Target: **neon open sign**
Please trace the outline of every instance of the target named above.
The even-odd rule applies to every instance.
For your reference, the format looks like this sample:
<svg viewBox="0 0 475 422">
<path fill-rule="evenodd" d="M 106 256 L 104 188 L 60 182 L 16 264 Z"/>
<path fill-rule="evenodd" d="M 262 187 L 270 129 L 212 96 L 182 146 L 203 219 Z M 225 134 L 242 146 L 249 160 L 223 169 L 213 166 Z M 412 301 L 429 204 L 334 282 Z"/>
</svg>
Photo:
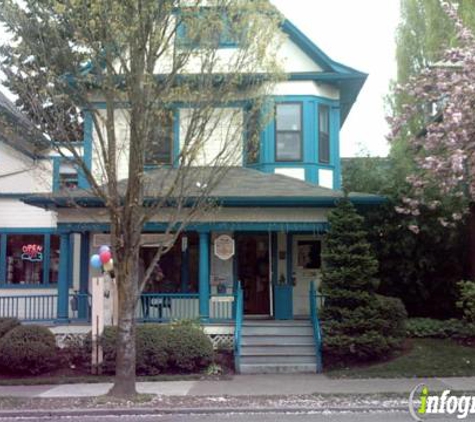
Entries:
<svg viewBox="0 0 475 422">
<path fill-rule="evenodd" d="M 43 259 L 43 246 L 34 244 L 29 244 L 31 245 L 24 245 L 22 248 L 22 254 L 21 259 L 26 261 L 35 262 L 41 262 Z"/>
</svg>

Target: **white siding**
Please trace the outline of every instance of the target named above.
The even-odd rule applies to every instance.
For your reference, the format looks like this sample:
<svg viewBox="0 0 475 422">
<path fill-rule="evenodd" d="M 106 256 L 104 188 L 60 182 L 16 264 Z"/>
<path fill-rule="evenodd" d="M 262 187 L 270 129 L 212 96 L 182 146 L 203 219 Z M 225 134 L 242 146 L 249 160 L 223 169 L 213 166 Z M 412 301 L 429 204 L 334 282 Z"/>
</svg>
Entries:
<svg viewBox="0 0 475 422">
<path fill-rule="evenodd" d="M 276 169 L 275 170 L 275 174 L 285 175 L 286 176 L 301 180 L 305 180 L 305 169 L 301 168 L 278 168 Z"/>
<path fill-rule="evenodd" d="M 318 184 L 323 187 L 333 189 L 333 170 L 323 169 L 319 169 L 318 174 L 318 180 L 319 180 Z"/>
<path fill-rule="evenodd" d="M 283 65 L 285 72 L 289 73 L 294 72 L 321 72 L 322 70 L 315 62 L 294 43 L 288 38 L 283 44 L 278 52 L 278 56 L 279 60 Z"/>
<path fill-rule="evenodd" d="M 17 199 L 4 199 L 0 198 L 0 228 L 48 228 L 56 226 L 56 217 L 54 213 L 46 211 L 40 208 L 27 205 Z"/>
<path fill-rule="evenodd" d="M 4 143 L 0 143 L 0 193 L 17 193 L 40 192 L 46 192 L 51 191 L 52 185 L 52 163 L 48 160 L 33 160 L 10 147 Z"/>
<path fill-rule="evenodd" d="M 242 165 L 243 145 L 243 113 L 241 108 L 216 108 L 204 129 L 192 130 L 189 129 L 192 119 L 196 121 L 197 117 L 193 115 L 193 109 L 180 109 L 180 147 L 181 151 L 188 140 L 192 146 L 195 142 L 199 142 L 196 154 L 188 157 L 192 165 L 199 166 L 213 165 L 214 166 L 238 166 Z M 199 133 L 203 135 L 198 138 L 195 135 Z M 186 151 L 192 151 L 189 146 Z M 198 127 L 203 125 L 199 123 Z"/>
<path fill-rule="evenodd" d="M 277 83 L 274 89 L 274 94 L 281 96 L 301 95 L 310 96 L 317 96 L 327 98 L 333 100 L 339 100 L 339 90 L 332 86 L 325 84 L 318 84 L 312 81 L 286 81 Z"/>
</svg>

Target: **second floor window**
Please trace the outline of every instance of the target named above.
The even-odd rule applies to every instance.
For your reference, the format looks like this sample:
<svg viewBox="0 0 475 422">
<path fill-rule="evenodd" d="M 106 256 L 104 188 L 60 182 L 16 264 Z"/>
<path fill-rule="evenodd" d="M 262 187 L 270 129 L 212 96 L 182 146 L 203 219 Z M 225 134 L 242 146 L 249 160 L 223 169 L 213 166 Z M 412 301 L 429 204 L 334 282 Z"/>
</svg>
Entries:
<svg viewBox="0 0 475 422">
<path fill-rule="evenodd" d="M 174 120 L 172 111 L 166 111 L 161 113 L 157 118 L 154 127 L 150 132 L 150 136 L 145 153 L 145 161 L 144 159 L 145 166 L 151 166 L 168 165 L 172 164 L 173 148 L 173 138 L 174 140 L 173 126 Z"/>
<path fill-rule="evenodd" d="M 302 161 L 302 105 L 299 103 L 281 103 L 276 106 L 276 136 L 275 149 L 276 161 Z"/>
<path fill-rule="evenodd" d="M 320 105 L 319 108 L 319 160 L 320 163 L 330 163 L 330 119 L 329 106 L 324 105 Z"/>
</svg>

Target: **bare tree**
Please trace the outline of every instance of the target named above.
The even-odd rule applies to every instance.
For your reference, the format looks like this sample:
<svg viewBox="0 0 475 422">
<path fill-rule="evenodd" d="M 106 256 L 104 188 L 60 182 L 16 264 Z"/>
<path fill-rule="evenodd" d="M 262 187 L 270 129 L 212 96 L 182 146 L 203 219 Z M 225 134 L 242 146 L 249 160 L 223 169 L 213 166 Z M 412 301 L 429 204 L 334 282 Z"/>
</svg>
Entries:
<svg viewBox="0 0 475 422">
<path fill-rule="evenodd" d="M 9 86 L 20 96 L 23 107 L 49 138 L 57 152 L 71 161 L 89 184 L 88 192 L 75 193 L 74 198 L 91 195 L 100 200 L 107 211 L 111 226 L 111 238 L 119 297 L 119 324 L 116 378 L 111 394 L 118 396 L 135 395 L 135 320 L 137 301 L 153 266 L 170 246 L 160 247 L 143 279 L 139 280 L 139 256 L 141 233 L 145 224 L 159 214 L 167 215 L 168 227 L 166 231 L 174 240 L 187 225 L 215 205 L 209 195 L 231 165 L 241 165 L 244 127 L 259 119 L 244 117 L 258 115 L 273 83 L 282 77 L 277 53 L 281 40 L 279 28 L 281 17 L 266 0 L 65 0 L 61 1 L 47 0 L 0 0 L 0 20 L 14 36 L 14 42 L 3 46 L 3 70 L 10 81 Z M 180 151 L 169 166 L 163 166 L 159 156 L 152 154 L 167 144 L 172 111 L 179 104 L 180 108 Z M 93 166 L 84 160 L 82 150 L 73 141 L 86 114 L 93 120 Z M 144 172 L 145 164 L 154 164 L 161 169 L 154 173 Z M 98 100 L 104 105 L 100 109 L 96 105 Z"/>
</svg>

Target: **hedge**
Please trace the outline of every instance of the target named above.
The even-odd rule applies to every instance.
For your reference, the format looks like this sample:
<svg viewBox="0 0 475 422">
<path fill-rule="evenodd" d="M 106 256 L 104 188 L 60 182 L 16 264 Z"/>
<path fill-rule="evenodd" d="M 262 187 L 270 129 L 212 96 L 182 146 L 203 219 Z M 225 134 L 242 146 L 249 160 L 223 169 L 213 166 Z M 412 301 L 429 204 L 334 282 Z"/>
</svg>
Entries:
<svg viewBox="0 0 475 422">
<path fill-rule="evenodd" d="M 3 371 L 15 374 L 26 375 L 36 375 L 46 372 L 55 368 L 58 362 L 57 355 L 57 351 L 54 334 L 47 328 L 42 326 L 30 325 L 23 326 L 19 325 L 8 332 L 0 339 L 0 366 Z"/>
</svg>

